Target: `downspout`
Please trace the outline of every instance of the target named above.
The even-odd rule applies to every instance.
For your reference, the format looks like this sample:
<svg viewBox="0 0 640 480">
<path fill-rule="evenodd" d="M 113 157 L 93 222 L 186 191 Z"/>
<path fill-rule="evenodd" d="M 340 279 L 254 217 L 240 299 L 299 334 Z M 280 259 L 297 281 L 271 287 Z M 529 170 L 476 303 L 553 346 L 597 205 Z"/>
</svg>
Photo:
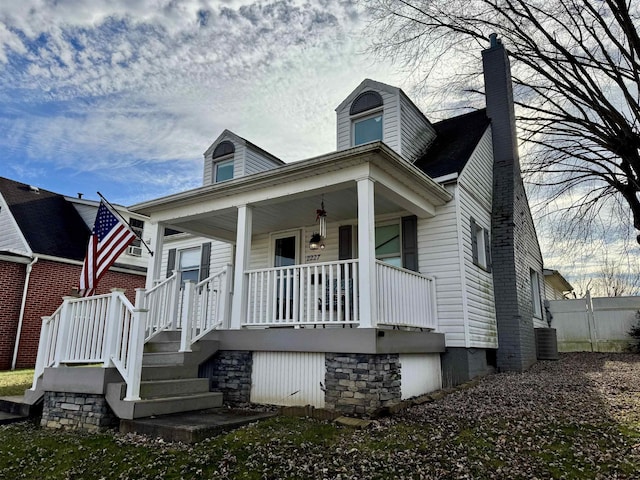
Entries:
<svg viewBox="0 0 640 480">
<path fill-rule="evenodd" d="M 30 275 L 34 264 L 38 261 L 38 257 L 35 257 L 28 265 L 27 263 L 25 280 L 19 316 L 15 342 L 11 368 L 12 371 L 15 370 L 16 366 L 20 339 L 22 326 L 24 317 L 25 307 L 27 298 Z"/>
</svg>

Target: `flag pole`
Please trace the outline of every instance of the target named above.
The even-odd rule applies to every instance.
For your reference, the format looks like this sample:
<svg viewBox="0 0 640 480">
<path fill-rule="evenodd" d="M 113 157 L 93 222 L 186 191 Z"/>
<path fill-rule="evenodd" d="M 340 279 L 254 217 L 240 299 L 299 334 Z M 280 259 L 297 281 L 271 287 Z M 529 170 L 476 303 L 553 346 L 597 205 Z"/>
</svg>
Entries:
<svg viewBox="0 0 640 480">
<path fill-rule="evenodd" d="M 153 257 L 154 253 L 143 239 L 132 229 L 130 224 L 118 211 L 99 191 L 97 193 L 102 200 L 109 206 L 111 211 L 115 214 L 128 226 L 130 231 L 140 240 L 142 245 L 145 247 L 149 254 Z"/>
</svg>

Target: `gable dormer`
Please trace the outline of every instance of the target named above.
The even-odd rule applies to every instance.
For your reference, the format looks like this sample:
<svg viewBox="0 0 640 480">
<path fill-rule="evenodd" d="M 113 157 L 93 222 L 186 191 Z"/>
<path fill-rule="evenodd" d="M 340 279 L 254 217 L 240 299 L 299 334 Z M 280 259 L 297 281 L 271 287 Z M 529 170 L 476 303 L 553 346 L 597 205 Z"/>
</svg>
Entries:
<svg viewBox="0 0 640 480">
<path fill-rule="evenodd" d="M 336 108 L 337 120 L 337 150 L 342 150 L 373 141 L 381 140 L 405 159 L 412 163 L 424 153 L 435 138 L 436 134 L 432 125 L 401 89 L 376 81 L 366 79 Z"/>
<path fill-rule="evenodd" d="M 281 160 L 241 137 L 228 130 L 224 131 L 204 153 L 203 185 L 210 185 L 226 181 L 278 167 L 284 164 Z"/>
</svg>

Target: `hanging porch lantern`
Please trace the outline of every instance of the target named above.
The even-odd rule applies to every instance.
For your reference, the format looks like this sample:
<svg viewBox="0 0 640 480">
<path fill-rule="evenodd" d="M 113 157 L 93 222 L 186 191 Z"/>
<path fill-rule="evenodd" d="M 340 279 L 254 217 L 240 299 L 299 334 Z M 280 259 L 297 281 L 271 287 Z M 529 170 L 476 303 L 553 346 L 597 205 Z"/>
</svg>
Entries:
<svg viewBox="0 0 640 480">
<path fill-rule="evenodd" d="M 319 224 L 319 232 L 315 232 L 311 237 L 309 244 L 309 249 L 312 250 L 324 249 L 325 246 L 322 240 L 326 237 L 326 212 L 324 208 L 324 201 L 322 200 L 321 204 L 321 208 L 316 210 L 316 220 Z"/>
</svg>

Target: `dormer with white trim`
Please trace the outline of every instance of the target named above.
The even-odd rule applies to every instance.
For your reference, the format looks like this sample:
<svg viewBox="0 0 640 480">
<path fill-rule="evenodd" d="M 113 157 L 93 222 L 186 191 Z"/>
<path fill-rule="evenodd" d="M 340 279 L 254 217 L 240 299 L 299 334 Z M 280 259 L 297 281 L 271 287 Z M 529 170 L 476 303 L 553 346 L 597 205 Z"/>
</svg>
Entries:
<svg viewBox="0 0 640 480">
<path fill-rule="evenodd" d="M 224 130 L 211 146 L 204 153 L 203 186 L 219 183 L 277 167 L 285 164 L 281 160 L 241 137 L 228 130 Z"/>
<path fill-rule="evenodd" d="M 369 79 L 365 79 L 336 109 L 337 119 L 337 150 L 344 150 L 362 144 L 374 141 L 382 141 L 408 161 L 412 163 L 423 155 L 436 136 L 435 129 L 429 121 L 401 89 Z"/>
</svg>

